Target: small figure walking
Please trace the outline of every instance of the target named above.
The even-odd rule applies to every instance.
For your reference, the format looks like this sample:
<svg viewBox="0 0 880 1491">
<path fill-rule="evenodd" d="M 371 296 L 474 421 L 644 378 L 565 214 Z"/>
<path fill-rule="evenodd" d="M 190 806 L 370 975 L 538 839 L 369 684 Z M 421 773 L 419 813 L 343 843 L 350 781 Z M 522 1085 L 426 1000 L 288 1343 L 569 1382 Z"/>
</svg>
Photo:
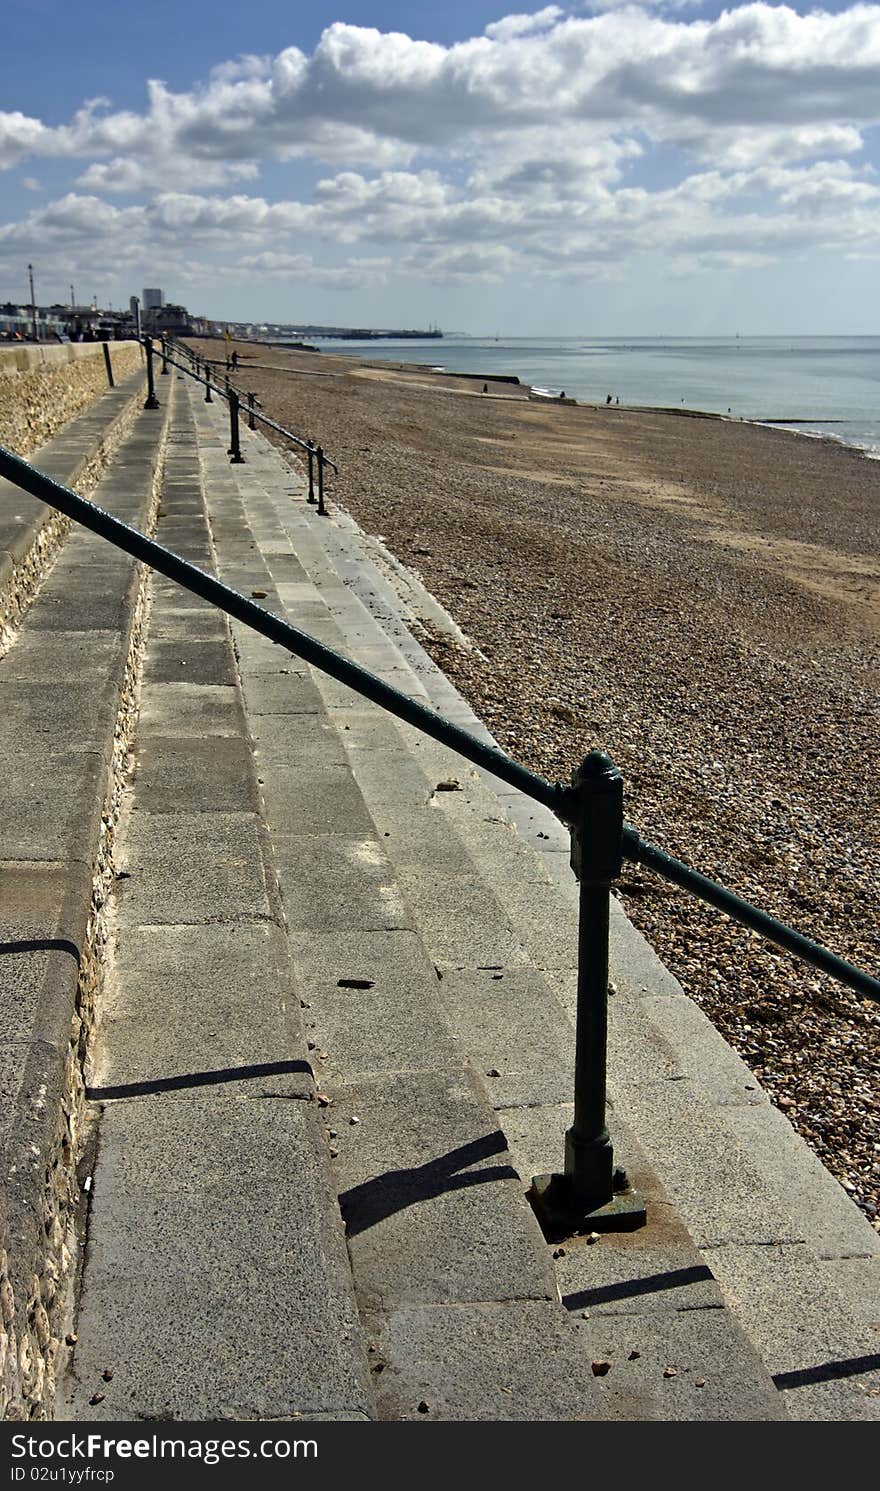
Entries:
<svg viewBox="0 0 880 1491">
<path fill-rule="evenodd" d="M 234 372 L 237 368 L 238 364 L 238 357 L 237 350 L 233 349 L 231 356 L 231 367 Z"/>
<path fill-rule="evenodd" d="M 488 394 L 488 384 L 484 382 L 482 390 L 483 395 Z"/>
<path fill-rule="evenodd" d="M 606 398 L 606 405 L 611 405 L 612 401 L 612 395 L 609 393 Z"/>
</svg>

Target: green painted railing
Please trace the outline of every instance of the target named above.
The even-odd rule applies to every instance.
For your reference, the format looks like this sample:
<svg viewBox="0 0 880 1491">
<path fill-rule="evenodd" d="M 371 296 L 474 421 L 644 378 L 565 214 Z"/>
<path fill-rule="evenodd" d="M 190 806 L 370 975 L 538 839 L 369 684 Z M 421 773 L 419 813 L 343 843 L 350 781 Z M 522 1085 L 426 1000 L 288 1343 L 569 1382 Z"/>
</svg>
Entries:
<svg viewBox="0 0 880 1491">
<path fill-rule="evenodd" d="M 255 395 L 236 388 L 227 374 L 221 383 L 215 376 L 212 380 L 212 365 L 207 358 L 201 358 L 185 345 L 160 336 L 161 373 L 167 374 L 169 364 L 205 387 L 205 402 L 213 403 L 213 391 L 228 400 L 230 415 L 230 444 L 227 451 L 233 464 L 243 464 L 240 442 L 240 420 L 244 400 L 247 399 L 247 415 L 249 428 L 253 429 L 256 421 L 273 430 L 306 454 L 308 473 L 308 503 L 317 505 L 318 516 L 326 516 L 326 470 L 330 467 L 338 476 L 338 467 L 319 444 L 296 435 L 261 411 Z M 141 341 L 146 353 L 148 386 L 145 408 L 159 408 L 156 395 L 153 358 L 157 355 L 150 336 L 142 336 Z"/>
<path fill-rule="evenodd" d="M 222 582 L 0 447 L 0 475 L 314 666 L 554 812 L 571 831 L 572 867 L 579 880 L 578 978 L 574 1120 L 566 1136 L 563 1171 L 533 1180 L 533 1199 L 549 1235 L 563 1235 L 582 1228 L 638 1227 L 645 1219 L 644 1207 L 615 1163 L 605 1121 L 609 924 L 610 893 L 625 858 L 642 864 L 868 998 L 880 1000 L 879 981 L 648 842 L 623 819 L 623 778 L 606 755 L 592 750 L 567 785 L 554 784 L 289 623 L 277 617 Z"/>
</svg>

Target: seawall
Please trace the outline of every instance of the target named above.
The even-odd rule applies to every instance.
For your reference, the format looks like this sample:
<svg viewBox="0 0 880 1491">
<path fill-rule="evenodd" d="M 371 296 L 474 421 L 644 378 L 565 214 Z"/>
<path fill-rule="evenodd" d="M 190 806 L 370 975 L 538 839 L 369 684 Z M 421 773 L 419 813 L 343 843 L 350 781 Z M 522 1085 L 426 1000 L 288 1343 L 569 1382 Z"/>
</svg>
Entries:
<svg viewBox="0 0 880 1491">
<path fill-rule="evenodd" d="M 43 345 L 12 345 L 0 347 L 0 443 L 20 455 L 26 455 L 48 440 L 72 418 L 92 405 L 108 386 L 103 347 L 108 345 L 114 378 L 117 383 L 138 369 L 143 359 L 143 352 L 136 342 L 93 343 Z"/>
</svg>

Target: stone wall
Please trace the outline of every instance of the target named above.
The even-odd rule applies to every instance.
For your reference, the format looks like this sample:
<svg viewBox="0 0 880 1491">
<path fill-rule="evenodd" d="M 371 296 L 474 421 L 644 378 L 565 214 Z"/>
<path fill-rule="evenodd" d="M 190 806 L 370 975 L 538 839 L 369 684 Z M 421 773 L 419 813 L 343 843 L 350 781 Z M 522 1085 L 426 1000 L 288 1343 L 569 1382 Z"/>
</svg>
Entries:
<svg viewBox="0 0 880 1491">
<path fill-rule="evenodd" d="M 34 991 L 42 1039 L 34 1042 L 35 1057 L 23 1084 L 5 1154 L 5 1196 L 0 1196 L 0 1420 L 48 1420 L 54 1415 L 57 1373 L 73 1340 L 73 1291 L 82 1256 L 86 1203 L 77 1170 L 88 1167 L 91 1113 L 85 1100 L 84 1063 L 88 1042 L 97 1017 L 107 931 L 106 903 L 114 877 L 112 854 L 118 818 L 132 767 L 130 752 L 137 712 L 150 570 L 141 565 L 137 593 L 133 596 L 123 575 L 118 593 L 130 595 L 130 607 L 121 626 L 128 654 L 115 708 L 112 746 L 107 742 L 107 777 L 99 823 L 82 830 L 67 866 L 57 865 L 68 877 L 61 918 L 50 941 L 79 949 L 78 969 L 67 954 Z M 140 516 L 144 529 L 152 533 L 158 509 L 168 428 L 164 428 L 153 459 L 151 479 Z M 5 867 L 11 877 L 29 864 L 23 860 Z M 29 924 L 20 940 L 35 936 Z M 83 868 L 91 860 L 91 877 Z"/>
<path fill-rule="evenodd" d="M 93 403 L 108 387 L 102 343 L 0 347 L 0 444 L 24 457 L 44 443 L 69 420 Z M 144 356 L 141 346 L 134 342 L 108 342 L 113 377 L 118 383 L 142 365 Z"/>
<path fill-rule="evenodd" d="M 25 1131 L 31 1148 L 40 1154 L 6 1203 L 14 1226 L 5 1228 L 14 1249 L 0 1248 L 0 1420 L 45 1420 L 54 1417 L 57 1368 L 72 1340 L 72 1294 L 84 1239 L 85 1213 L 77 1172 L 89 1145 L 89 1114 L 85 1103 L 84 1064 L 89 1039 L 97 1017 L 106 944 L 106 905 L 113 876 L 112 848 L 124 790 L 131 773 L 130 747 L 136 718 L 143 649 L 143 627 L 149 571 L 142 567 L 114 736 L 108 791 L 102 809 L 98 852 L 93 874 L 87 926 L 82 945 L 73 1018 L 66 1045 L 58 1031 L 58 1050 L 64 1052 L 62 1076 L 53 1075 L 59 1062 L 50 1064 L 49 1101 L 43 1100 Z M 149 528 L 153 526 L 157 507 L 161 461 L 156 462 Z"/>
<path fill-rule="evenodd" d="M 79 1255 L 78 1227 L 84 1207 L 76 1172 L 87 1136 L 82 1063 L 87 1037 L 95 1017 L 105 937 L 105 904 L 112 875 L 112 843 L 128 761 L 141 657 L 141 632 L 147 571 L 142 569 L 139 596 L 124 624 L 129 653 L 120 692 L 106 793 L 99 822 L 71 862 L 54 942 L 79 950 L 78 969 L 66 953 L 55 952 L 45 975 L 38 966 L 33 973 L 42 1039 L 33 1042 L 34 1057 L 25 1073 L 12 1132 L 4 1141 L 4 1193 L 0 1199 L 0 1420 L 42 1420 L 52 1417 L 57 1364 L 71 1326 L 71 1292 Z M 108 386 L 102 343 L 0 348 L 0 442 L 20 454 L 29 455 L 105 393 Z M 0 622 L 6 608 L 16 622 L 54 553 L 68 521 L 56 514 L 41 524 L 39 510 L 33 524 L 23 523 L 11 568 L 0 565 Z M 72 469 L 77 490 L 91 491 L 144 401 L 139 379 L 133 389 L 119 389 L 111 416 L 93 432 L 88 449 L 73 435 Z M 17 899 L 9 892 L 18 875 L 18 863 L 1 866 L 8 924 L 23 916 L 25 939 L 44 934 L 39 897 L 34 930 L 25 887 Z M 136 342 L 107 344 L 117 386 L 143 367 L 143 353 Z M 165 436 L 156 453 L 147 516 L 150 523 L 157 509 Z M 12 1011 L 22 995 L 12 982 Z M 82 866 L 94 854 L 92 877 Z"/>
</svg>

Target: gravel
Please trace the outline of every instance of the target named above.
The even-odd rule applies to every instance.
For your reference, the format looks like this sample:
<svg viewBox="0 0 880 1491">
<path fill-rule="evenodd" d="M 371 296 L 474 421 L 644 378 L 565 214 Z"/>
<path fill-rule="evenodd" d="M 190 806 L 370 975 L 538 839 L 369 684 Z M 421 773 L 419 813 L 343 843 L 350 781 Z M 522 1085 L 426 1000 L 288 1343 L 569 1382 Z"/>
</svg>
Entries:
<svg viewBox="0 0 880 1491">
<path fill-rule="evenodd" d="M 880 464 L 829 442 L 730 421 L 620 408 L 537 404 L 500 384 L 464 380 L 239 344 L 239 385 L 256 392 L 275 419 L 320 441 L 341 468 L 328 493 L 419 574 L 480 650 L 482 657 L 437 634 L 428 639 L 433 655 L 509 752 L 547 777 L 565 779 L 593 745 L 608 751 L 625 776 L 627 818 L 644 836 L 869 972 L 880 976 L 880 721 L 878 687 Z M 777 1104 L 880 1231 L 880 1150 L 876 1130 L 880 1009 L 650 874 L 628 866 L 618 890 L 630 916 L 692 997 L 748 1063 Z"/>
</svg>

